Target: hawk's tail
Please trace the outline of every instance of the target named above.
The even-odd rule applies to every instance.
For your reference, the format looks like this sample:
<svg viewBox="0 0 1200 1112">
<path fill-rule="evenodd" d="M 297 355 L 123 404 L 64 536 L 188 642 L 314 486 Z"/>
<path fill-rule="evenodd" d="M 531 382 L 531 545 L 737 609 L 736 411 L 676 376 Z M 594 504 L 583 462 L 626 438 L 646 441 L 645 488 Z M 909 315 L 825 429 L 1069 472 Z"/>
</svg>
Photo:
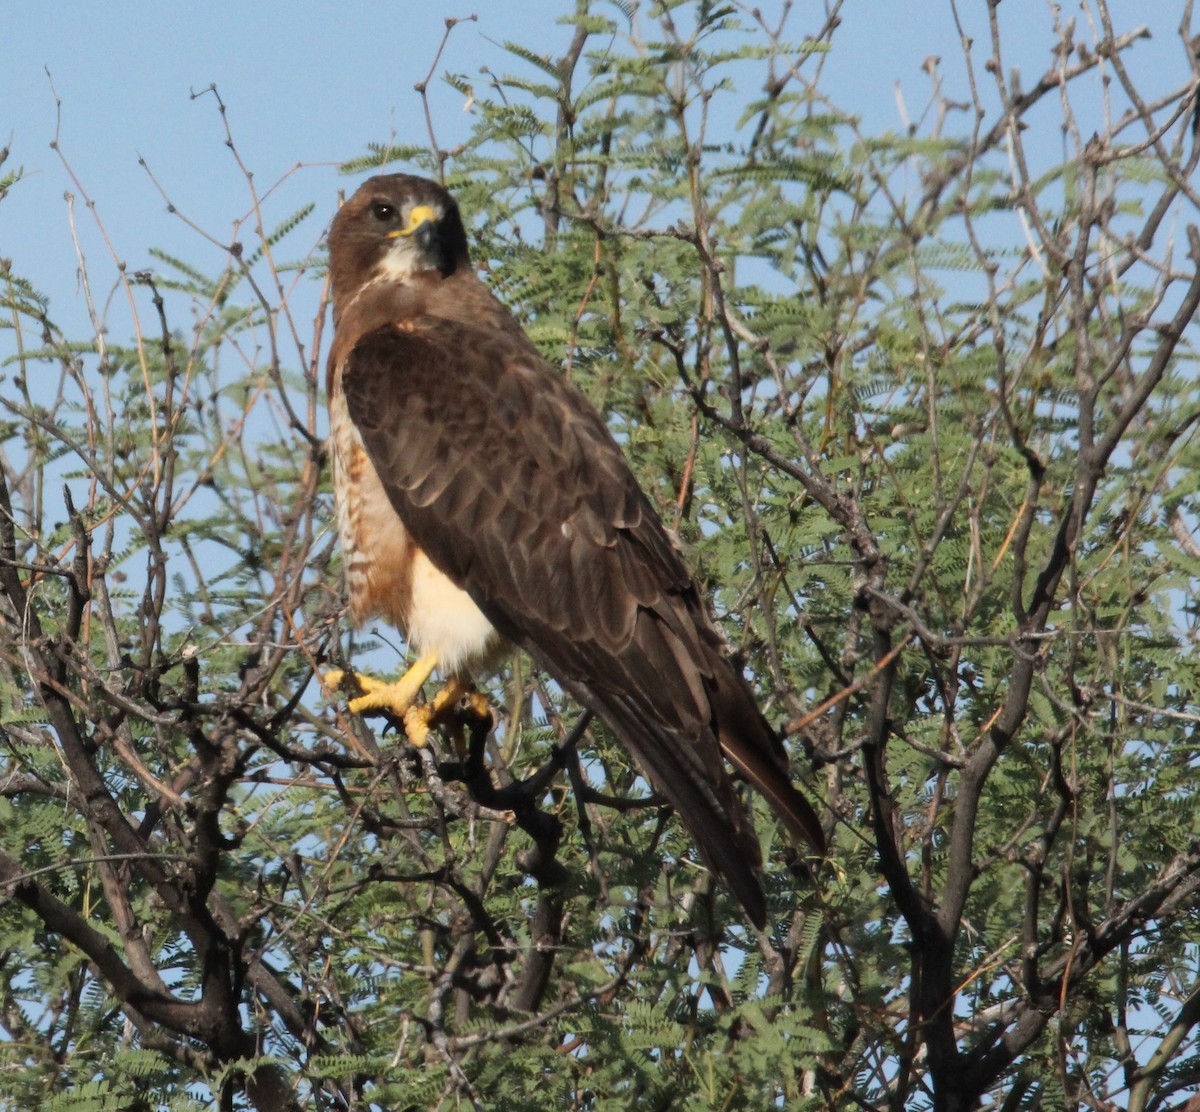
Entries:
<svg viewBox="0 0 1200 1112">
<path fill-rule="evenodd" d="M 606 699 L 594 689 L 579 688 L 575 693 L 615 730 L 648 775 L 652 785 L 668 799 L 691 834 L 705 863 L 739 900 L 752 922 L 761 930 L 766 925 L 766 901 L 758 874 L 762 863 L 761 850 L 751 819 L 726 772 L 706 768 L 694 739 L 671 729 L 627 692 Z M 762 793 L 796 840 L 807 844 L 816 855 L 825 854 L 825 839 L 821 824 L 811 805 L 791 783 L 784 748 L 756 706 L 748 685 L 719 653 L 712 649 L 707 682 L 713 719 L 703 729 L 713 729 L 722 751 L 743 777 Z"/>
<path fill-rule="evenodd" d="M 706 865 L 726 885 L 742 905 L 751 921 L 761 930 L 766 924 L 766 900 L 757 872 L 761 865 L 761 850 L 750 819 L 728 776 L 704 768 L 693 739 L 666 727 L 635 698 L 619 695 L 607 699 L 593 689 L 578 687 L 572 692 L 614 729 L 648 777 L 653 787 L 668 800 L 690 833 Z"/>
<path fill-rule="evenodd" d="M 728 662 L 721 658 L 714 660 L 711 668 L 714 684 L 712 703 L 719 742 L 723 753 L 745 779 L 761 793 L 797 841 L 807 844 L 815 855 L 822 856 L 826 853 L 826 839 L 818 816 L 808 801 L 794 786 L 789 775 L 786 753 L 778 737 L 761 714 L 748 686 Z"/>
</svg>

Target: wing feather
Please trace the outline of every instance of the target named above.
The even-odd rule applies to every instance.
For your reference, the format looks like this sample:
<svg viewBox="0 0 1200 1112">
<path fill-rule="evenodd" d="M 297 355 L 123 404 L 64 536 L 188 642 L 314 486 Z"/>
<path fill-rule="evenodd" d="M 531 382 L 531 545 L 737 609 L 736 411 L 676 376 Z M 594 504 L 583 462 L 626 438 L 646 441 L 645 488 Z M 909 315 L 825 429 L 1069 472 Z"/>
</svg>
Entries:
<svg viewBox="0 0 1200 1112">
<path fill-rule="evenodd" d="M 362 336 L 345 358 L 340 378 L 349 412 L 396 513 L 419 547 L 439 569 L 467 592 L 500 633 L 533 655 L 564 687 L 613 726 L 660 792 L 674 804 L 710 866 L 728 882 L 756 923 L 762 924 L 766 908 L 755 870 L 760 861 L 757 840 L 722 763 L 721 748 L 816 849 L 824 849 L 816 816 L 790 784 L 782 747 L 762 718 L 745 683 L 725 661 L 697 594 L 694 582 L 600 417 L 572 384 L 541 358 L 523 334 L 427 315 L 404 327 L 381 327 Z M 727 729 L 718 719 L 718 710 L 736 720 Z"/>
</svg>

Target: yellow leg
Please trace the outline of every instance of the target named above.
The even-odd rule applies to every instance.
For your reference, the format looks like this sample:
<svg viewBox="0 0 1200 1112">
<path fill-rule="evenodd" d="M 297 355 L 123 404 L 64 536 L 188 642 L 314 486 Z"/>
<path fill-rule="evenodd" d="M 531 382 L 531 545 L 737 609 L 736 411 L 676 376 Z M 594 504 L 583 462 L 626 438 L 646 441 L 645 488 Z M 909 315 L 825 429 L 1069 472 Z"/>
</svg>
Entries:
<svg viewBox="0 0 1200 1112">
<path fill-rule="evenodd" d="M 347 705 L 351 713 L 362 713 L 373 710 L 385 710 L 402 719 L 407 736 L 412 744 L 419 747 L 426 744 L 431 730 L 444 724 L 453 717 L 460 701 L 467 697 L 471 711 L 481 718 L 489 714 L 486 698 L 455 676 L 427 705 L 417 705 L 416 700 L 420 690 L 437 666 L 438 657 L 431 653 L 420 657 L 399 680 L 389 683 L 358 673 L 347 673 L 337 668 L 323 675 L 324 684 L 332 691 L 338 691 L 349 677 L 353 677 L 363 694 L 350 699 Z"/>
<path fill-rule="evenodd" d="M 399 680 L 389 683 L 358 673 L 352 674 L 363 692 L 361 696 L 354 697 L 348 703 L 349 710 L 355 714 L 375 709 L 389 710 L 398 717 L 404 718 L 415 702 L 420 689 L 428 680 L 437 666 L 438 660 L 436 654 L 428 653 L 419 658 Z M 324 674 L 323 681 L 333 691 L 339 691 L 349 674 L 339 668 Z"/>
<path fill-rule="evenodd" d="M 476 690 L 472 689 L 467 696 L 467 700 L 469 708 L 474 714 L 480 718 L 488 717 L 491 713 L 487 697 L 482 693 Z"/>
<path fill-rule="evenodd" d="M 403 716 L 405 729 L 410 741 L 418 747 L 426 744 L 430 731 L 450 717 L 460 699 L 468 694 L 469 688 L 455 676 L 434 698 L 429 704 L 422 706 L 410 706 Z"/>
<path fill-rule="evenodd" d="M 448 725 L 450 739 L 460 759 L 465 759 L 467 752 L 465 730 L 470 716 L 487 720 L 490 725 L 492 718 L 487 697 L 455 676 L 429 705 L 411 708 L 404 718 L 406 732 L 414 745 L 424 745 L 431 728 Z"/>
</svg>

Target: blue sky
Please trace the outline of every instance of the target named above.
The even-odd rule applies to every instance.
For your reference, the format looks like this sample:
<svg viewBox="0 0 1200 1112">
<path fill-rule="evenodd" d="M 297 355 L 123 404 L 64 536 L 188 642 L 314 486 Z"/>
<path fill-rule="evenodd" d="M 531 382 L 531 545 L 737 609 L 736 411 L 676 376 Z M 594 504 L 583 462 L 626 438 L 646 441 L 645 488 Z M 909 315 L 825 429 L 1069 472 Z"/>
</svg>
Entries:
<svg viewBox="0 0 1200 1112">
<path fill-rule="evenodd" d="M 161 247 L 212 274 L 225 264 L 225 254 L 172 215 L 138 159 L 145 161 L 178 209 L 220 242 L 230 242 L 234 221 L 247 215 L 247 185 L 229 149 L 214 97 L 192 94 L 217 84 L 239 152 L 261 191 L 284 179 L 270 210 L 277 220 L 312 200 L 319 208 L 289 248 L 289 258 L 318 243 L 342 189 L 351 190 L 360 180 L 338 174 L 338 163 L 363 154 L 368 142 L 425 143 L 426 125 L 414 83 L 426 77 L 449 17 L 479 16 L 455 30 L 429 87 L 442 145 L 463 137 L 471 123 L 461 95 L 439 79 L 448 70 L 476 78 L 482 66 L 505 74 L 521 67 L 501 46 L 506 39 L 557 56 L 571 35 L 557 20 L 574 9 L 574 0 L 388 0 L 325 0 L 246 2 L 227 0 L 0 0 L 0 145 L 12 148 L 5 171 L 21 165 L 28 175 L 0 204 L 0 256 L 51 298 L 51 315 L 75 338 L 88 335 L 64 191 L 79 189 L 51 144 L 58 133 L 62 155 L 94 202 L 116 254 L 130 269 L 159 268 L 149 249 Z M 921 66 L 929 56 L 940 56 L 948 93 L 966 100 L 967 82 L 949 0 L 847 0 L 821 85 L 841 108 L 861 114 L 867 133 L 903 127 L 895 86 L 900 82 L 909 112 L 920 113 L 929 85 Z M 1118 33 L 1148 22 L 1155 39 L 1137 45 L 1128 61 L 1151 97 L 1181 83 L 1188 73 L 1176 31 L 1183 0 L 1111 0 Z M 1021 69 L 1030 85 L 1050 63 L 1051 17 L 1048 0 L 1005 0 L 998 11 L 1005 35 L 1005 65 Z M 114 285 L 115 269 L 87 212 L 78 204 L 75 217 L 95 291 L 103 301 Z M 1040 130 L 1026 139 L 1048 161 L 1061 149 L 1056 97 L 1033 117 Z M 976 44 L 980 80 L 986 51 L 986 0 L 958 0 Z M 796 0 L 792 39 L 818 28 L 825 0 Z M 117 302 L 109 320 L 114 340 L 125 341 L 131 332 Z M 0 330 L 0 365 L 11 352 L 11 332 Z M 1063 0 L 1064 18 L 1083 18 L 1074 0 Z M 1101 89 L 1093 82 L 1092 117 L 1102 112 Z M 783 0 L 755 0 L 766 11 L 780 9 Z"/>
<path fill-rule="evenodd" d="M 246 188 L 228 148 L 214 97 L 191 94 L 216 83 L 239 151 L 262 190 L 299 162 L 306 166 L 286 186 L 297 202 L 315 198 L 332 210 L 340 180 L 335 165 L 395 132 L 401 141 L 421 141 L 426 129 L 413 84 L 429 70 L 451 9 L 436 4 L 378 3 L 91 3 L 6 3 L 0 11 L 0 141 L 13 147 L 9 165 L 22 165 L 31 175 L 0 208 L 0 251 L 46 292 L 69 291 L 75 265 L 62 193 L 73 184 L 50 145 L 56 131 L 55 89 L 62 104 L 60 149 L 93 199 L 119 253 L 134 267 L 146 265 L 148 246 L 194 242 L 171 217 L 137 158 L 143 157 L 179 209 L 219 238 L 228 239 L 231 221 L 244 212 Z M 543 0 L 489 0 L 486 17 L 455 32 L 440 68 L 472 73 L 502 52 L 488 40 L 533 26 L 548 49 L 558 38 L 552 19 L 564 5 Z M 462 98 L 436 80 L 430 85 L 439 116 L 448 126 L 460 122 Z"/>
<path fill-rule="evenodd" d="M 56 133 L 55 89 L 61 102 L 60 149 L 94 202 L 118 255 L 134 270 L 151 264 L 149 247 L 160 246 L 214 272 L 222 256 L 171 215 L 137 158 L 143 157 L 176 206 L 218 240 L 229 242 L 233 220 L 246 214 L 247 187 L 228 149 L 214 97 L 191 95 L 213 83 L 219 88 L 238 149 L 261 191 L 301 163 L 283 185 L 271 212 L 281 218 L 310 200 L 320 207 L 303 232 L 314 246 L 335 206 L 337 190 L 358 184 L 336 173 L 337 163 L 361 154 L 369 141 L 425 142 L 426 127 L 414 84 L 429 71 L 448 16 L 479 16 L 454 32 L 430 88 L 440 139 L 447 145 L 470 126 L 461 95 L 439 80 L 447 69 L 475 78 L 484 65 L 504 74 L 521 67 L 500 45 L 506 38 L 552 55 L 560 52 L 571 32 L 556 21 L 574 8 L 574 0 L 472 0 L 417 4 L 407 0 L 217 3 L 76 0 L 64 4 L 7 0 L 0 7 L 0 144 L 12 147 L 6 170 L 22 165 L 29 175 L 0 205 L 0 254 L 51 298 L 55 319 L 84 325 L 64 191 L 76 188 L 50 144 Z M 919 111 L 928 85 L 920 67 L 928 55 L 940 55 L 948 86 L 965 95 L 965 76 L 949 0 L 848 0 L 822 85 L 841 106 L 863 114 L 868 131 L 900 126 L 894 83 L 901 81 L 910 111 Z M 1165 89 L 1186 74 L 1176 34 L 1178 3 L 1113 0 L 1118 30 L 1146 21 L 1156 28 L 1155 41 L 1138 46 L 1134 60 Z M 999 12 L 1006 34 L 1006 64 L 1020 66 L 1031 81 L 1049 64 L 1049 5 L 1043 0 L 1006 0 Z M 77 224 L 95 283 L 103 289 L 115 273 L 85 212 L 77 210 Z M 818 27 L 824 4 L 799 0 L 791 21 L 794 39 Z M 960 0 L 961 13 L 986 49 L 983 0 Z M 1048 115 L 1046 143 L 1057 143 L 1057 127 Z M 763 0 L 764 12 L 780 8 L 780 0 Z"/>
</svg>

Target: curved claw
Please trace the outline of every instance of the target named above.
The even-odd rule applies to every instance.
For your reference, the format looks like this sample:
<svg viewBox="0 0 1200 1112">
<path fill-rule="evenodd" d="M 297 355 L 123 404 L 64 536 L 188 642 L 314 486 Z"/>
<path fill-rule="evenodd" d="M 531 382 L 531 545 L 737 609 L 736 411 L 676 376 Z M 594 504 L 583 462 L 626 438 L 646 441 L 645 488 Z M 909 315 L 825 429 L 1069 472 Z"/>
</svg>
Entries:
<svg viewBox="0 0 1200 1112">
<path fill-rule="evenodd" d="M 405 729 L 411 743 L 419 747 L 426 745 L 431 729 L 445 724 L 453 718 L 458 704 L 465 696 L 469 698 L 477 697 L 478 693 L 468 690 L 462 682 L 455 677 L 434 698 L 428 705 L 410 707 L 403 716 Z M 486 712 L 486 700 L 484 706 Z"/>
<path fill-rule="evenodd" d="M 433 654 L 426 654 L 417 660 L 401 678 L 394 682 L 386 682 L 364 674 L 335 669 L 324 674 L 323 681 L 331 691 L 342 691 L 347 685 L 347 681 L 351 679 L 361 693 L 348 701 L 347 706 L 352 713 L 362 713 L 373 710 L 385 710 L 403 720 L 415 703 L 421 688 L 437 666 L 437 657 Z"/>
<path fill-rule="evenodd" d="M 349 711 L 358 714 L 378 710 L 390 713 L 402 721 L 409 740 L 414 746 L 421 747 L 427 744 L 430 731 L 453 720 L 460 701 L 466 699 L 469 712 L 481 718 L 491 717 L 486 698 L 457 678 L 452 679 L 429 704 L 420 705 L 415 702 L 420 690 L 436 666 L 436 657 L 429 655 L 420 658 L 397 682 L 386 682 L 364 674 L 334 669 L 322 675 L 323 682 L 331 691 L 338 692 L 357 689 L 360 693 L 351 697 L 347 704 Z"/>
</svg>

